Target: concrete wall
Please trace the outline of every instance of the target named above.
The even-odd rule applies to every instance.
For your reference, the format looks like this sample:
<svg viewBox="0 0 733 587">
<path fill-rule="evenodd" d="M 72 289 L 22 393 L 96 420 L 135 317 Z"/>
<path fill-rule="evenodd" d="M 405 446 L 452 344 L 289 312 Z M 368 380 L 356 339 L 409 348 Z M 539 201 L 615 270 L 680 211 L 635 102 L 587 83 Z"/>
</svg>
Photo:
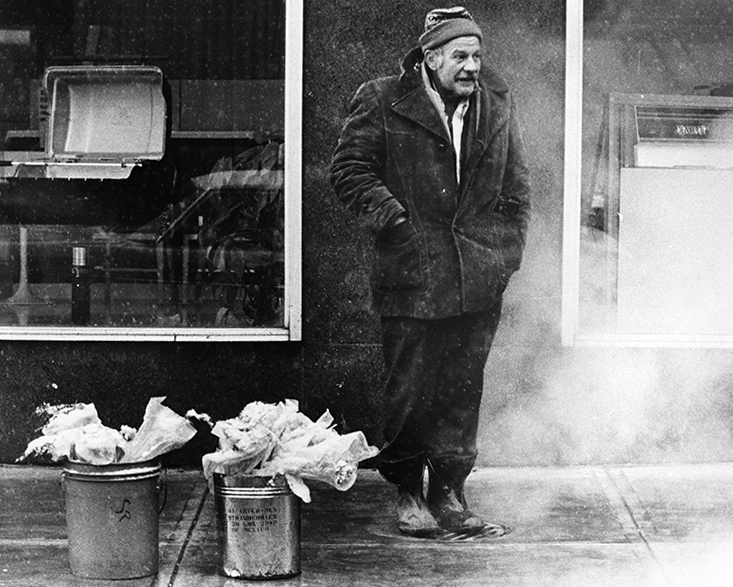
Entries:
<svg viewBox="0 0 733 587">
<path fill-rule="evenodd" d="M 32 412 L 42 402 L 94 401 L 104 421 L 112 425 L 139 423 L 148 396 L 166 395 L 170 406 L 183 410 L 193 407 L 216 418 L 233 416 L 248 401 L 299 398 L 303 410 L 314 418 L 329 407 L 343 431 L 363 429 L 375 443 L 379 441 L 382 365 L 377 318 L 369 311 L 368 275 L 372 243 L 334 198 L 328 180 L 328 165 L 348 103 L 361 81 L 397 72 L 401 56 L 413 45 L 425 15 L 436 3 L 422 0 L 401 0 L 389 3 L 360 0 L 311 0 L 306 3 L 305 36 L 303 243 L 304 341 L 296 344 L 126 344 L 2 342 L 0 355 L 0 462 L 10 462 L 22 451 L 38 423 Z M 568 349 L 561 346 L 559 337 L 562 224 L 564 61 L 564 1 L 480 2 L 464 2 L 486 31 L 487 61 L 502 73 L 517 95 L 535 190 L 534 210 L 525 263 L 507 289 L 505 314 L 487 368 L 481 432 L 481 465 L 561 464 L 594 462 L 727 460 L 732 457 L 730 418 L 733 412 L 733 372 L 727 352 L 626 349 Z M 193 463 L 212 446 L 210 438 L 202 437 L 168 460 Z M 586 131 L 589 145 L 595 142 L 595 128 Z M 603 13 L 603 2 L 592 2 L 594 12 Z"/>
</svg>

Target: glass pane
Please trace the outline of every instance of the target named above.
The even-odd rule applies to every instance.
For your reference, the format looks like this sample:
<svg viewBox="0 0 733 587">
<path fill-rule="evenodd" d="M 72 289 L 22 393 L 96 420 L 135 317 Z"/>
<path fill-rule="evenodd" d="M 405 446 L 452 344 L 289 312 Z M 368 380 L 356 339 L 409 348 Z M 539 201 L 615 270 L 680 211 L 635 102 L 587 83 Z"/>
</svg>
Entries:
<svg viewBox="0 0 733 587">
<path fill-rule="evenodd" d="M 733 7 L 726 0 L 711 0 L 701 3 L 684 0 L 660 0 L 645 2 L 587 2 L 584 7 L 582 181 L 579 273 L 580 281 L 578 335 L 686 337 L 733 334 L 733 311 L 728 301 L 733 282 L 733 267 L 729 266 L 733 245 L 729 228 L 733 215 L 733 116 L 733 38 Z"/>
<path fill-rule="evenodd" d="M 109 2 L 66 2 L 66 13 L 47 18 L 32 10 L 14 9 L 0 33 L 0 87 L 13 89 L 0 95 L 0 326 L 192 329 L 285 328 L 285 258 L 285 1 L 257 0 L 224 3 L 219 11 L 203 0 L 121 0 Z"/>
</svg>

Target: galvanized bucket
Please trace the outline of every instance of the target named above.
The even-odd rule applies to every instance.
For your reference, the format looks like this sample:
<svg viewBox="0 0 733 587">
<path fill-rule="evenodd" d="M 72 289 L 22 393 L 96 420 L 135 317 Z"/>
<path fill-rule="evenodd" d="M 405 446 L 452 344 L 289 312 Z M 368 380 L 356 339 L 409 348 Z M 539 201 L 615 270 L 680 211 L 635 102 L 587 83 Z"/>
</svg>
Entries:
<svg viewBox="0 0 733 587">
<path fill-rule="evenodd" d="M 294 576 L 300 574 L 300 500 L 292 493 L 284 477 L 230 476 L 214 474 L 214 493 L 217 515 L 220 556 L 219 575 L 244 579 L 276 579 Z"/>
<path fill-rule="evenodd" d="M 159 505 L 159 479 L 161 468 L 157 461 L 104 465 L 92 465 L 67 460 L 63 470 L 70 566 L 73 574 L 80 577 L 102 579 L 129 579 L 155 575 L 158 570 Z"/>
</svg>

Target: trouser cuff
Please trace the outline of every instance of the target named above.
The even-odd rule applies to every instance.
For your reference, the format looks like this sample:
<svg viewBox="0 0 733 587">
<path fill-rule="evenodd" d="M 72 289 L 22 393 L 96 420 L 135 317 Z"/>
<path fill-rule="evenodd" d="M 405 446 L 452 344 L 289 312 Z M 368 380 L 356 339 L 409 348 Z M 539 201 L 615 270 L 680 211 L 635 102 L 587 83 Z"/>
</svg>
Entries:
<svg viewBox="0 0 733 587">
<path fill-rule="evenodd" d="M 463 456 L 451 455 L 445 455 L 443 456 L 431 456 L 428 460 L 428 465 L 431 473 L 440 479 L 443 483 L 452 488 L 457 489 L 462 488 L 464 482 L 471 472 L 476 460 L 476 455 Z"/>
<path fill-rule="evenodd" d="M 425 465 L 425 459 L 423 455 L 420 455 L 395 461 L 390 461 L 378 460 L 377 464 L 377 468 L 381 475 L 389 482 L 396 485 L 407 488 L 416 488 L 422 483 Z"/>
</svg>

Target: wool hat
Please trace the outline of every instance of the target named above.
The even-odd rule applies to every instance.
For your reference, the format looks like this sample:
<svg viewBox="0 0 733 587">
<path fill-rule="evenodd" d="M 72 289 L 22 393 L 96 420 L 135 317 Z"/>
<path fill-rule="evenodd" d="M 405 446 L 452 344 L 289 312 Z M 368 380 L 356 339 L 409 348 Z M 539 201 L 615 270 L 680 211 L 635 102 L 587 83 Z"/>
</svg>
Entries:
<svg viewBox="0 0 733 587">
<path fill-rule="evenodd" d="M 436 48 L 456 38 L 464 36 L 475 36 L 482 40 L 482 31 L 466 8 L 460 6 L 449 8 L 436 9 L 429 12 L 425 19 L 424 31 L 419 38 L 419 42 L 423 51 Z"/>
</svg>

